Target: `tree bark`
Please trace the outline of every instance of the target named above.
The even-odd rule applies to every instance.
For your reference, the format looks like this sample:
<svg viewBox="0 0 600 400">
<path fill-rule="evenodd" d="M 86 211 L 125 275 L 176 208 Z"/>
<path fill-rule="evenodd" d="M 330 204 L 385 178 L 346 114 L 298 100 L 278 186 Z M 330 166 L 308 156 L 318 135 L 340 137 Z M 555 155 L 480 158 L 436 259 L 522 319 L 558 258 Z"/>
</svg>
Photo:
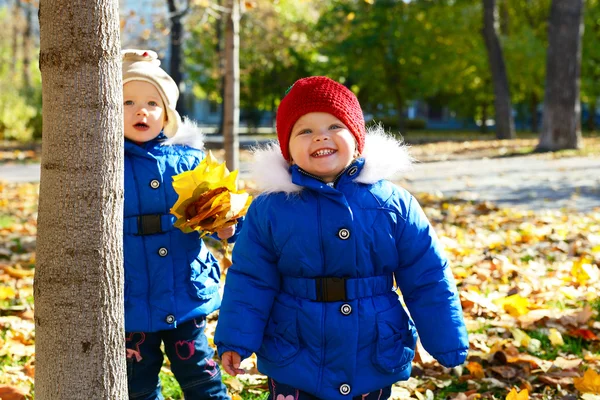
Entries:
<svg viewBox="0 0 600 400">
<path fill-rule="evenodd" d="M 496 137 L 499 139 L 510 139 L 515 137 L 514 119 L 513 119 L 509 85 L 501 46 L 498 38 L 496 26 L 498 21 L 495 0 L 483 0 L 483 35 L 487 51 L 491 71 L 494 90 L 495 123 Z"/>
<path fill-rule="evenodd" d="M 224 147 L 226 155 L 226 164 L 229 170 L 234 170 L 239 168 L 239 115 L 240 113 L 239 106 L 239 21 L 240 17 L 239 0 L 227 0 L 226 6 L 230 11 L 225 14 L 226 27 L 225 34 L 225 91 L 223 113 L 223 125 L 222 129 L 224 140 Z"/>
<path fill-rule="evenodd" d="M 44 120 L 39 204 L 38 211 L 37 260 L 34 284 L 36 344 L 36 367 L 35 394 L 37 400 L 127 399 L 124 328 L 124 290 L 122 240 L 123 218 L 123 131 L 122 84 L 119 27 L 119 9 L 117 0 L 42 0 L 40 4 L 40 68 L 42 76 L 43 116 Z"/>
<path fill-rule="evenodd" d="M 189 0 L 186 7 L 182 9 L 178 8 L 175 0 L 167 0 L 168 10 L 169 8 L 171 26 L 170 39 L 170 75 L 176 83 L 178 88 L 182 87 L 181 83 L 183 78 L 182 73 L 182 53 L 183 29 L 182 19 L 189 10 Z M 185 100 L 181 97 L 176 106 L 176 108 L 180 115 L 184 116 L 186 113 Z M 181 92 L 182 97 L 186 95 Z"/>
<path fill-rule="evenodd" d="M 542 124 L 539 143 L 537 148 L 541 151 L 554 151 L 562 149 L 576 149 L 582 147 L 581 125 L 580 86 L 581 62 L 583 27 L 583 6 L 584 0 L 553 0 L 550 12 L 548 34 L 546 86 Z"/>
</svg>

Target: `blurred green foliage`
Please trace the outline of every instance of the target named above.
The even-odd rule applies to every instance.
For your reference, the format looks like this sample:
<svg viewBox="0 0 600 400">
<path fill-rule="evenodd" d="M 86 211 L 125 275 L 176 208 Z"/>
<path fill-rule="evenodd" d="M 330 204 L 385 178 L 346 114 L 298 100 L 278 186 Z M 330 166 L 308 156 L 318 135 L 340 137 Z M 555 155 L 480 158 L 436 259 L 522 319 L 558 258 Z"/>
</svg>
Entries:
<svg viewBox="0 0 600 400">
<path fill-rule="evenodd" d="M 0 25 L 11 28 L 0 30 L 0 139 L 15 140 L 26 142 L 41 137 L 41 78 L 38 67 L 37 58 L 37 49 L 31 49 L 31 63 L 29 67 L 29 71 L 31 78 L 31 86 L 26 88 L 24 76 L 24 66 L 22 57 L 14 58 L 13 47 L 15 43 L 19 51 L 23 51 L 23 38 L 18 36 L 15 42 L 12 28 L 13 24 L 7 8 L 0 8 Z"/>
</svg>

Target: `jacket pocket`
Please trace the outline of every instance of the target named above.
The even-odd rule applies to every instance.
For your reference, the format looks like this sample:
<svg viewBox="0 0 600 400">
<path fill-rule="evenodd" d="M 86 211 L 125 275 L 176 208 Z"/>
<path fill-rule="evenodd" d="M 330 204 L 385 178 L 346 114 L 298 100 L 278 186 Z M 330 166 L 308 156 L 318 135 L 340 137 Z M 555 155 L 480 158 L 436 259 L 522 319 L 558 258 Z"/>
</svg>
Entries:
<svg viewBox="0 0 600 400">
<path fill-rule="evenodd" d="M 189 294 L 192 298 L 205 299 L 209 299 L 213 297 L 218 290 L 219 286 L 219 282 L 218 271 L 215 271 L 214 265 L 216 261 L 205 246 L 200 246 L 200 253 L 193 257 L 190 263 L 190 275 L 188 287 Z"/>
<path fill-rule="evenodd" d="M 372 361 L 376 368 L 384 373 L 393 374 L 397 373 L 407 368 L 414 357 L 414 351 L 416 344 L 416 331 L 413 323 L 409 318 L 399 301 L 392 308 L 377 315 L 376 325 L 377 335 Z"/>
<path fill-rule="evenodd" d="M 292 362 L 300 349 L 297 322 L 297 310 L 284 305 L 275 300 L 271 314 L 266 326 L 261 347 L 257 353 L 257 355 L 276 365 L 283 366 Z"/>
</svg>

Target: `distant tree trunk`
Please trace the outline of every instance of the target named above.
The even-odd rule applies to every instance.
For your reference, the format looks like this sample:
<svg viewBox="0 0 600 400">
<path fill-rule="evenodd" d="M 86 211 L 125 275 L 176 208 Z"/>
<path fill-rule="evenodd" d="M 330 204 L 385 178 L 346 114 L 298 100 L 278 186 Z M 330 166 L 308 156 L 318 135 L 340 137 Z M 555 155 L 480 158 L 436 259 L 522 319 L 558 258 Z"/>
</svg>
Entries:
<svg viewBox="0 0 600 400">
<path fill-rule="evenodd" d="M 226 156 L 226 164 L 229 170 L 238 169 L 239 163 L 239 115 L 240 113 L 239 106 L 239 21 L 240 17 L 239 4 L 239 0 L 227 0 L 226 5 L 229 11 L 225 16 L 226 25 L 225 38 L 225 87 L 223 129 L 224 145 Z"/>
<path fill-rule="evenodd" d="M 190 5 L 188 0 L 186 6 L 182 8 L 178 8 L 175 0 L 167 0 L 171 25 L 170 40 L 170 75 L 181 91 L 183 78 L 182 73 L 182 52 L 183 28 L 182 19 L 189 11 Z M 185 105 L 185 94 L 181 92 L 181 97 L 177 103 L 176 108 L 180 115 L 184 116 L 187 111 Z"/>
<path fill-rule="evenodd" d="M 515 137 L 514 119 L 512 113 L 512 107 L 508 80 L 502 51 L 497 34 L 496 26 L 498 21 L 495 0 L 483 0 L 484 11 L 483 16 L 483 35 L 486 46 L 493 83 L 494 91 L 495 122 L 496 136 L 499 139 L 511 139 Z"/>
<path fill-rule="evenodd" d="M 584 0 L 553 0 L 549 17 L 546 84 L 542 125 L 538 150 L 547 151 L 554 151 L 562 149 L 576 149 L 582 147 L 580 112 L 580 85 L 582 40 L 583 32 L 583 12 Z"/>
<path fill-rule="evenodd" d="M 226 64 L 225 55 L 223 41 L 223 27 L 224 23 L 223 18 L 219 19 L 215 19 L 215 25 L 217 39 L 215 45 L 215 50 L 219 57 L 219 70 L 221 78 L 220 94 L 222 99 L 226 98 L 225 97 L 225 62 Z M 224 106 L 222 105 L 219 111 L 219 118 L 218 125 L 220 128 L 222 135 L 223 133 L 224 121 Z M 217 5 L 221 6 L 222 0 L 217 0 Z"/>
<path fill-rule="evenodd" d="M 117 0 L 42 0 L 40 6 L 40 68 L 42 76 L 43 114 L 44 124 L 38 216 L 37 261 L 34 279 L 36 350 L 35 400 L 127 399 L 124 323 L 122 230 L 123 226 L 123 131 L 122 86 L 119 27 L 119 6 Z"/>
<path fill-rule="evenodd" d="M 407 134 L 408 130 L 405 117 L 404 116 L 404 101 L 401 96 L 397 93 L 396 96 L 396 107 L 398 126 L 398 130 L 403 136 Z"/>
<path fill-rule="evenodd" d="M 587 124 L 588 128 L 591 132 L 595 131 L 596 127 L 595 121 L 597 104 L 597 99 L 594 97 L 590 102 L 588 105 L 589 107 L 589 112 Z"/>
<path fill-rule="evenodd" d="M 30 68 L 33 49 L 33 15 L 32 11 L 33 5 L 31 4 L 25 4 L 26 10 L 26 26 L 23 37 L 23 79 L 25 88 L 28 92 L 32 87 L 31 68 Z"/>
<path fill-rule="evenodd" d="M 10 64 L 10 68 L 11 74 L 14 80 L 16 72 L 16 66 L 18 62 L 19 56 L 18 50 L 19 44 L 18 40 L 20 36 L 21 26 L 21 8 L 22 8 L 20 0 L 15 0 L 14 3 L 12 22 L 13 31 L 12 42 L 12 61 Z"/>
<path fill-rule="evenodd" d="M 538 133 L 538 127 L 539 123 L 537 111 L 539 105 L 539 101 L 538 97 L 536 93 L 532 92 L 530 96 L 530 102 L 531 124 L 531 131 L 534 133 Z"/>
<path fill-rule="evenodd" d="M 482 103 L 482 123 L 480 128 L 480 132 L 484 134 L 488 132 L 487 122 L 488 118 L 488 110 L 489 106 L 487 102 Z"/>
</svg>

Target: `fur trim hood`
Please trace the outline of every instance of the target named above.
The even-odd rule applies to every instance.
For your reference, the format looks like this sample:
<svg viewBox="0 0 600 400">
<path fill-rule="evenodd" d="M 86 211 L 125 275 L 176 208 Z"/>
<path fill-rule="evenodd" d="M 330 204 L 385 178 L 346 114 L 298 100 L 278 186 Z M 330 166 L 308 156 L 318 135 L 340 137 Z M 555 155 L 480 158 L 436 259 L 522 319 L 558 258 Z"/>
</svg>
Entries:
<svg viewBox="0 0 600 400">
<path fill-rule="evenodd" d="M 365 146 L 361 157 L 365 159 L 364 167 L 354 180 L 358 183 L 371 184 L 383 179 L 390 178 L 396 174 L 410 170 L 414 160 L 409 154 L 407 146 L 390 135 L 386 134 L 382 125 L 368 127 L 365 142 Z M 289 170 L 289 165 L 282 155 L 278 142 L 273 142 L 254 150 L 254 161 L 251 166 L 249 178 L 255 182 L 260 192 L 267 193 L 284 192 L 290 194 L 299 192 L 304 188 L 293 183 L 291 174 Z"/>
<path fill-rule="evenodd" d="M 175 135 L 160 144 L 164 146 L 181 145 L 186 145 L 196 149 L 203 150 L 204 146 L 204 135 L 197 123 L 190 119 L 184 117 Z"/>
</svg>

